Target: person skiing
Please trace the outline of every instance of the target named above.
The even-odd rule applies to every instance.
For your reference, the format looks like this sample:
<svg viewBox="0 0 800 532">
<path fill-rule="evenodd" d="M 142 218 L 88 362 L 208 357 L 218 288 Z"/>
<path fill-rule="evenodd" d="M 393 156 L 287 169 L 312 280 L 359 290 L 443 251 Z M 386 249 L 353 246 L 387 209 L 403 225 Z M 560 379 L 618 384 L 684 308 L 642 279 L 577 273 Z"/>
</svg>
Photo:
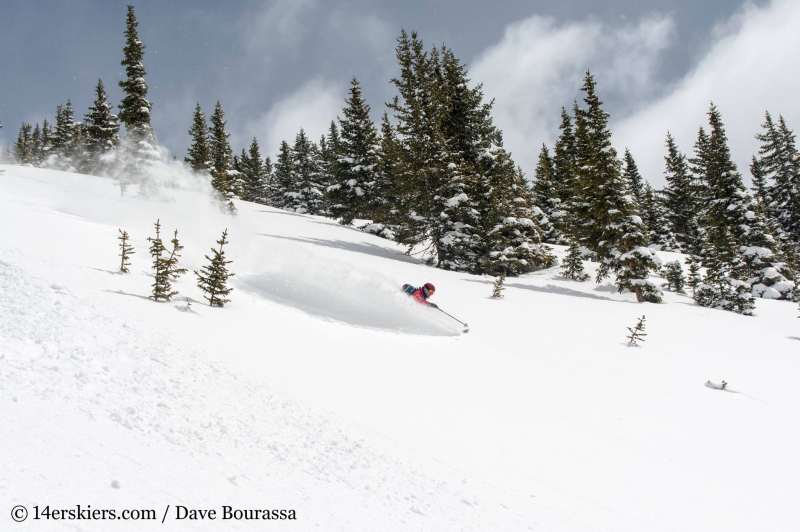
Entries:
<svg viewBox="0 0 800 532">
<path fill-rule="evenodd" d="M 428 282 L 418 289 L 410 285 L 404 285 L 404 290 L 411 296 L 420 303 L 433 308 L 438 309 L 438 305 L 427 300 L 435 293 L 435 287 L 432 283 Z"/>
</svg>

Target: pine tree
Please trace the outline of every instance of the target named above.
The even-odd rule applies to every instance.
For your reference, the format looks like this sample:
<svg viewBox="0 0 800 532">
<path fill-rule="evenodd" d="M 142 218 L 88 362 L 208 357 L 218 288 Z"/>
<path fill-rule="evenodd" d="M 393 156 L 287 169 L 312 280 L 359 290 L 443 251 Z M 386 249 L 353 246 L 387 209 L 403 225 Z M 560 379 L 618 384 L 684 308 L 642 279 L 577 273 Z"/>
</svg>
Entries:
<svg viewBox="0 0 800 532">
<path fill-rule="evenodd" d="M 500 274 L 495 280 L 493 284 L 493 292 L 491 297 L 494 298 L 499 299 L 504 297 L 502 293 L 505 289 L 503 285 L 506 277 L 505 274 Z"/>
<path fill-rule="evenodd" d="M 236 194 L 235 185 L 235 180 L 233 176 L 233 154 L 228 139 L 230 135 L 225 130 L 226 122 L 224 118 L 224 112 L 218 100 L 211 121 L 211 126 L 209 130 L 210 140 L 209 144 L 210 150 L 212 185 L 216 191 L 220 200 L 228 212 L 233 214 L 236 210 L 232 200 Z"/>
<path fill-rule="evenodd" d="M 649 183 L 645 183 L 641 206 L 640 207 L 643 221 L 648 233 L 648 239 L 650 246 L 663 251 L 679 251 L 679 246 L 677 240 L 671 230 L 665 207 L 661 195 L 662 191 L 655 192 Z"/>
<path fill-rule="evenodd" d="M 19 130 L 18 138 L 13 147 L 14 157 L 18 164 L 32 164 L 35 162 L 34 153 L 34 145 L 32 135 L 32 125 L 23 122 Z"/>
<path fill-rule="evenodd" d="M 645 332 L 645 316 L 643 315 L 638 321 L 634 328 L 626 327 L 630 333 L 627 337 L 629 340 L 629 346 L 636 346 L 638 341 L 644 342 L 643 336 L 644 337 L 648 335 Z"/>
<path fill-rule="evenodd" d="M 42 123 L 41 142 L 41 149 L 38 155 L 38 164 L 41 165 L 47 160 L 53 149 L 53 141 L 54 133 L 53 129 L 46 119 Z"/>
<path fill-rule="evenodd" d="M 42 131 L 38 122 L 34 126 L 33 132 L 31 136 L 32 141 L 32 145 L 33 165 L 39 165 L 43 158 L 43 144 Z"/>
<path fill-rule="evenodd" d="M 72 157 L 75 147 L 75 133 L 76 129 L 74 119 L 74 114 L 71 102 L 68 100 L 65 106 L 57 105 L 56 124 L 52 138 L 52 150 L 50 153 L 55 156 L 48 161 L 48 166 L 65 171 L 76 171 L 73 162 Z"/>
<path fill-rule="evenodd" d="M 536 219 L 542 232 L 542 242 L 550 244 L 564 244 L 566 241 L 564 237 L 556 228 L 552 220 L 560 219 L 563 215 L 561 201 L 558 195 L 555 181 L 555 167 L 547 146 L 543 144 L 540 153 L 531 190 L 533 205 L 543 212 Z"/>
<path fill-rule="evenodd" d="M 148 241 L 152 242 L 150 249 L 150 254 L 153 260 L 154 281 L 152 294 L 148 297 L 157 301 L 168 301 L 179 292 L 172 290 L 171 284 L 169 279 L 170 275 L 168 260 L 164 256 L 166 251 L 160 236 L 160 219 L 155 224 L 156 234 L 155 238 L 148 237 Z"/>
<path fill-rule="evenodd" d="M 267 178 L 265 165 L 261 158 L 260 149 L 256 139 L 254 137 L 249 149 L 249 154 L 243 152 L 242 156 L 243 172 L 243 189 L 242 200 L 263 204 L 266 204 L 268 195 L 267 186 Z"/>
<path fill-rule="evenodd" d="M 672 261 L 665 264 L 667 286 L 670 291 L 683 294 L 685 293 L 684 288 L 686 282 L 681 263 L 677 261 Z"/>
<path fill-rule="evenodd" d="M 629 150 L 626 148 L 623 160 L 623 176 L 627 184 L 629 190 L 632 195 L 640 216 L 642 212 L 642 206 L 646 200 L 645 197 L 645 183 L 640 173 L 633 157 Z"/>
<path fill-rule="evenodd" d="M 576 191 L 577 169 L 577 147 L 572 122 L 572 118 L 562 106 L 561 116 L 560 135 L 556 142 L 553 159 L 554 179 L 557 195 L 559 199 L 560 210 L 553 214 L 552 220 L 558 230 L 564 235 L 573 238 L 577 238 L 577 233 L 574 228 L 575 222 L 572 215 Z"/>
<path fill-rule="evenodd" d="M 492 192 L 488 220 L 494 220 L 495 225 L 486 234 L 484 238 L 488 256 L 485 260 L 479 263 L 481 270 L 490 275 L 504 274 L 514 276 L 527 273 L 537 268 L 548 268 L 555 262 L 555 257 L 547 246 L 541 244 L 540 230 L 533 220 L 533 209 L 530 203 L 529 191 L 521 171 L 513 168 L 513 162 L 508 160 L 505 173 L 498 172 L 494 175 L 499 178 L 490 181 Z M 498 164 L 507 155 L 502 151 Z"/>
<path fill-rule="evenodd" d="M 88 168 L 90 172 L 97 172 L 102 171 L 102 158 L 111 151 L 119 147 L 120 143 L 119 132 L 120 127 L 117 116 L 111 113 L 112 105 L 107 102 L 107 96 L 102 81 L 98 80 L 96 91 L 96 99 L 85 116 L 84 125 L 86 136 L 85 146 L 89 155 Z"/>
<path fill-rule="evenodd" d="M 316 145 L 308 139 L 303 129 L 297 134 L 291 153 L 292 168 L 294 189 L 285 193 L 290 197 L 289 209 L 299 213 L 316 214 L 323 214 L 323 196 L 320 171 L 317 164 L 318 158 Z"/>
<path fill-rule="evenodd" d="M 165 261 L 166 270 L 169 277 L 173 280 L 177 280 L 180 276 L 185 274 L 188 270 L 177 265 L 180 257 L 180 252 L 185 248 L 179 243 L 178 236 L 178 231 L 176 228 L 172 241 L 171 239 L 172 249 L 168 258 Z"/>
<path fill-rule="evenodd" d="M 754 158 L 754 163 L 757 167 L 754 177 L 754 185 L 760 178 L 767 181 L 767 190 L 762 199 L 767 202 L 766 214 L 773 217 L 779 222 L 781 233 L 785 233 L 789 239 L 800 245 L 800 154 L 796 146 L 795 134 L 787 126 L 783 116 L 779 117 L 778 125 L 773 122 L 771 115 L 767 111 L 763 127 L 765 132 L 755 136 L 762 144 L 759 150 L 759 159 Z"/>
<path fill-rule="evenodd" d="M 665 157 L 666 166 L 665 173 L 666 186 L 662 193 L 665 212 L 670 229 L 676 240 L 679 247 L 675 250 L 691 253 L 696 253 L 698 248 L 699 230 L 697 218 L 700 204 L 698 190 L 694 182 L 684 155 L 679 151 L 673 137 L 668 132 L 666 142 L 668 153 Z"/>
<path fill-rule="evenodd" d="M 376 129 L 369 115 L 370 107 L 363 98 L 358 80 L 353 76 L 346 106 L 342 110 L 343 118 L 339 118 L 338 160 L 332 175 L 333 181 L 328 191 L 331 205 L 331 217 L 340 218 L 340 223 L 347 225 L 351 224 L 354 218 L 373 218 L 372 206 L 374 206 L 373 189 L 377 167 L 377 151 L 378 137 Z"/>
<path fill-rule="evenodd" d="M 117 240 L 120 240 L 120 255 L 121 259 L 120 268 L 120 273 L 129 273 L 128 265 L 130 267 L 130 256 L 135 254 L 134 247 L 128 244 L 129 238 L 127 231 L 119 230 L 120 235 Z"/>
<path fill-rule="evenodd" d="M 151 125 L 151 117 L 152 105 L 147 99 L 148 88 L 145 79 L 146 71 L 142 63 L 144 56 L 145 45 L 139 40 L 137 28 L 138 24 L 135 15 L 133 6 L 129 5 L 127 9 L 126 28 L 124 34 L 126 38 L 126 44 L 123 50 L 124 56 L 121 64 L 126 70 L 126 79 L 118 83 L 125 95 L 119 106 L 119 121 L 123 123 L 126 129 L 125 147 L 128 154 L 136 161 L 160 159 Z"/>
<path fill-rule="evenodd" d="M 187 152 L 187 156 L 184 160 L 192 169 L 199 172 L 204 171 L 209 172 L 213 166 L 209 141 L 209 133 L 205 115 L 202 110 L 198 101 L 193 116 L 193 123 L 189 130 L 192 141 L 192 143 Z"/>
<path fill-rule="evenodd" d="M 583 254 L 580 246 L 576 242 L 571 241 L 568 248 L 568 253 L 561 268 L 562 275 L 566 278 L 574 281 L 583 282 L 589 279 L 591 277 L 583 270 Z"/>
<path fill-rule="evenodd" d="M 286 141 L 282 141 L 280 147 L 274 168 L 274 172 L 273 187 L 271 193 L 271 203 L 274 207 L 287 210 L 293 208 L 293 196 L 295 189 L 295 175 L 293 171 L 292 151 L 289 145 Z"/>
<path fill-rule="evenodd" d="M 688 285 L 692 290 L 693 297 L 696 293 L 697 288 L 701 282 L 701 273 L 700 275 L 701 268 L 699 260 L 696 256 L 688 256 L 685 262 L 687 264 L 689 271 L 687 282 Z"/>
<path fill-rule="evenodd" d="M 611 134 L 608 128 L 608 114 L 602 108 L 602 103 L 595 93 L 595 81 L 588 71 L 582 89 L 586 94 L 584 101 L 588 108 L 576 108 L 577 186 L 578 193 L 574 205 L 575 224 L 574 229 L 583 245 L 595 253 L 600 262 L 597 278 L 598 282 L 612 272 L 616 273 L 616 283 L 620 291 L 627 290 L 636 293 L 637 301 L 660 302 L 660 288 L 648 278 L 649 271 L 656 268 L 654 252 L 648 248 L 647 235 L 642 220 L 636 213 L 636 207 L 621 173 L 621 164 L 610 141 Z"/>
<path fill-rule="evenodd" d="M 227 238 L 227 228 L 223 233 L 221 239 L 216 242 L 219 246 L 219 250 L 212 248 L 213 258 L 206 255 L 206 259 L 210 261 L 210 265 L 202 267 L 201 272 L 195 271 L 198 281 L 198 286 L 204 293 L 204 298 L 208 301 L 210 306 L 215 306 L 222 307 L 231 301 L 225 298 L 229 295 L 233 288 L 227 286 L 227 282 L 229 278 L 236 275 L 228 272 L 227 267 L 232 261 L 226 261 L 223 246 L 228 243 Z"/>
</svg>

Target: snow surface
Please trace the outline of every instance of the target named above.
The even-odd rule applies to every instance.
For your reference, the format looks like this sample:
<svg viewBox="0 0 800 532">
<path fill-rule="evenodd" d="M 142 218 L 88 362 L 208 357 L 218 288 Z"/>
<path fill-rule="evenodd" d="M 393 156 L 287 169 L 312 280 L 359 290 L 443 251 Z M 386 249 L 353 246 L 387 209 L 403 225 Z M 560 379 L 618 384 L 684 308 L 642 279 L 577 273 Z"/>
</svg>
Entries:
<svg viewBox="0 0 800 532">
<path fill-rule="evenodd" d="M 12 507 L 155 509 L 159 519 L 171 504 L 164 530 L 521 531 L 795 531 L 800 518 L 800 392 L 795 382 L 800 368 L 800 325 L 795 304 L 759 299 L 754 318 L 698 307 L 687 296 L 665 292 L 663 305 L 637 304 L 632 294 L 618 294 L 612 283 L 570 282 L 560 276 L 558 267 L 505 281 L 505 299 L 491 299 L 493 279 L 430 269 L 389 241 L 325 219 L 239 202 L 236 219 L 220 214 L 208 201 L 207 185 L 169 175 L 156 200 L 121 196 L 111 179 L 5 165 L 0 181 L 0 496 L 0 530 L 145 530 L 157 525 L 136 521 L 11 521 Z M 165 236 L 178 228 L 185 268 L 199 269 L 224 229 L 228 228 L 233 290 L 229 307 L 206 307 L 191 273 L 173 284 L 181 294 L 169 304 L 147 300 L 152 282 L 147 240 L 158 218 Z M 295 509 L 298 521 L 176 521 L 175 505 L 198 509 Z M 472 327 L 467 335 L 445 314 L 413 304 L 399 287 L 429 281 L 437 285 L 435 303 Z M 118 231 L 127 230 L 136 249 L 129 275 L 118 274 Z M 648 337 L 635 349 L 627 347 L 626 329 L 645 313 Z M 725 394 L 706 386 L 707 381 L 728 383 Z M 681 255 L 658 252 L 666 262 Z"/>
</svg>

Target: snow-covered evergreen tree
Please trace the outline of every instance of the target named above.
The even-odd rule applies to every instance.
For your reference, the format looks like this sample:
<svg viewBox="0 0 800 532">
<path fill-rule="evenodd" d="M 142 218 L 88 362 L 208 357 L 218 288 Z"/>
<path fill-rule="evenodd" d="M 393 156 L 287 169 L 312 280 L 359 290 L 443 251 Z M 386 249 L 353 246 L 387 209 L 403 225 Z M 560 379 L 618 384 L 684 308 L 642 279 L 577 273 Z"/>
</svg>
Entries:
<svg viewBox="0 0 800 532">
<path fill-rule="evenodd" d="M 228 139 L 230 135 L 226 131 L 225 127 L 224 112 L 218 100 L 211 121 L 211 126 L 209 130 L 209 138 L 210 158 L 212 165 L 210 169 L 212 177 L 212 185 L 224 209 L 230 213 L 235 213 L 236 210 L 232 200 L 237 195 L 236 184 L 236 174 L 233 168 L 233 154 Z"/>
<path fill-rule="evenodd" d="M 253 138 L 248 153 L 242 153 L 242 167 L 243 183 L 242 200 L 263 204 L 267 204 L 268 200 L 267 179 L 266 168 L 264 162 L 261 157 L 259 145 L 256 138 Z"/>
<path fill-rule="evenodd" d="M 293 202 L 293 195 L 295 188 L 292 155 L 292 149 L 286 141 L 282 141 L 274 167 L 274 173 L 273 186 L 271 192 L 271 202 L 272 206 L 282 209 L 288 209 L 292 208 Z"/>
<path fill-rule="evenodd" d="M 120 127 L 118 117 L 111 112 L 112 105 L 108 103 L 102 80 L 98 80 L 96 91 L 96 99 L 85 116 L 84 127 L 86 134 L 85 146 L 88 153 L 87 167 L 90 172 L 94 173 L 103 172 L 107 165 L 103 157 L 113 150 L 117 149 L 120 145 L 119 131 Z"/>
<path fill-rule="evenodd" d="M 19 164 L 33 164 L 35 163 L 33 134 L 31 125 L 23 122 L 20 128 L 17 141 L 13 144 L 13 150 L 15 161 Z"/>
<path fill-rule="evenodd" d="M 339 118 L 339 136 L 337 149 L 338 159 L 333 168 L 332 181 L 328 189 L 331 216 L 340 219 L 340 224 L 349 225 L 354 218 L 373 218 L 372 207 L 375 203 L 373 196 L 373 189 L 377 167 L 377 152 L 378 136 L 377 131 L 369 115 L 371 107 L 364 101 L 359 83 L 355 77 L 351 79 L 350 95 L 342 112 L 344 118 Z"/>
<path fill-rule="evenodd" d="M 662 193 L 665 214 L 669 223 L 670 231 L 674 236 L 679 247 L 675 249 L 689 253 L 696 253 L 699 246 L 698 212 L 700 203 L 695 184 L 685 157 L 678 149 L 673 137 L 668 132 L 666 142 L 668 153 L 665 157 L 665 179 L 667 184 Z"/>
<path fill-rule="evenodd" d="M 667 282 L 667 287 L 670 291 L 678 293 L 684 293 L 684 287 L 686 282 L 682 266 L 678 260 L 669 262 L 664 265 L 665 275 Z"/>
<path fill-rule="evenodd" d="M 318 147 L 308 139 L 303 128 L 297 135 L 291 151 L 292 171 L 292 183 L 294 188 L 284 192 L 290 199 L 287 207 L 294 212 L 312 214 L 323 214 L 323 187 L 321 183 L 322 177 L 318 165 Z"/>
<path fill-rule="evenodd" d="M 574 222 L 572 214 L 576 190 L 577 170 L 578 166 L 577 159 L 577 149 L 572 120 L 566 109 L 562 107 L 561 114 L 560 134 L 556 142 L 553 156 L 554 174 L 554 181 L 559 201 L 559 210 L 553 213 L 551 219 L 560 233 L 573 240 L 578 237 L 574 227 Z"/>
<path fill-rule="evenodd" d="M 213 167 L 209 137 L 209 133 L 205 115 L 202 110 L 198 101 L 193 114 L 193 120 L 189 132 L 192 142 L 187 152 L 187 156 L 184 160 L 194 171 L 206 171 L 210 172 Z"/>
<path fill-rule="evenodd" d="M 563 216 L 561 201 L 558 195 L 555 180 L 555 167 L 547 146 L 543 144 L 539 156 L 534 179 L 531 186 L 531 190 L 533 205 L 542 211 L 536 220 L 541 230 L 543 243 L 551 244 L 563 244 L 567 241 L 555 226 L 553 221 Z"/>
<path fill-rule="evenodd" d="M 565 278 L 583 283 L 591 277 L 583 270 L 583 252 L 580 246 L 574 241 L 570 241 L 567 254 L 561 268 L 561 272 Z"/>
<path fill-rule="evenodd" d="M 620 291 L 626 289 L 635 293 L 638 301 L 660 302 L 660 288 L 648 278 L 649 271 L 657 267 L 654 251 L 648 248 L 648 241 L 643 221 L 637 214 L 636 206 L 621 172 L 621 164 L 610 141 L 611 133 L 608 128 L 608 114 L 602 108 L 602 103 L 595 92 L 595 82 L 591 74 L 587 71 L 583 85 L 585 108 L 576 107 L 577 187 L 578 194 L 574 204 L 575 230 L 581 243 L 595 254 L 600 263 L 597 278 L 598 282 L 612 272 L 616 274 L 616 283 Z"/>
<path fill-rule="evenodd" d="M 670 229 L 671 225 L 668 220 L 666 210 L 661 196 L 651 187 L 649 183 L 645 183 L 642 200 L 640 207 L 643 220 L 648 233 L 648 239 L 650 246 L 663 251 L 679 251 L 679 246 L 674 235 Z"/>
<path fill-rule="evenodd" d="M 126 79 L 118 82 L 125 95 L 119 106 L 119 121 L 125 125 L 126 131 L 123 147 L 126 153 L 133 161 L 133 165 L 128 170 L 134 173 L 142 169 L 141 161 L 154 161 L 160 159 L 151 124 L 152 103 L 147 100 L 148 89 L 145 79 L 146 71 L 142 63 L 144 56 L 145 45 L 139 40 L 137 27 L 138 23 L 136 19 L 133 6 L 129 5 L 127 9 L 124 55 L 121 65 L 125 67 L 126 73 Z"/>
<path fill-rule="evenodd" d="M 779 221 L 781 234 L 785 234 L 786 238 L 800 245 L 800 154 L 796 146 L 796 139 L 793 131 L 788 128 L 783 116 L 780 116 L 777 125 L 767 111 L 763 126 L 764 132 L 755 136 L 762 144 L 759 150 L 759 159 L 753 158 L 756 169 L 754 173 L 754 185 L 759 186 L 759 181 L 766 181 L 766 190 L 761 199 L 768 204 L 765 213 Z"/>
<path fill-rule="evenodd" d="M 633 157 L 629 150 L 626 147 L 623 159 L 623 176 L 636 205 L 638 214 L 643 215 L 642 208 L 645 201 L 645 182 L 640 173 Z"/>
</svg>

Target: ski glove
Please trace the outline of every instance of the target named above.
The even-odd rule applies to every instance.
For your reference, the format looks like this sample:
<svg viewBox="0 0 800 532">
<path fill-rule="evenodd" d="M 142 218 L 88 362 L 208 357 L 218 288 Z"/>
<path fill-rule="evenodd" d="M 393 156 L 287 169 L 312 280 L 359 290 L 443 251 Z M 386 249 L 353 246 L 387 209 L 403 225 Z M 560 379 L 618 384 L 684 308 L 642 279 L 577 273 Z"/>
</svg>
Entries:
<svg viewBox="0 0 800 532">
<path fill-rule="evenodd" d="M 433 308 L 438 309 L 438 305 L 434 303 L 428 303 L 429 306 Z"/>
</svg>

